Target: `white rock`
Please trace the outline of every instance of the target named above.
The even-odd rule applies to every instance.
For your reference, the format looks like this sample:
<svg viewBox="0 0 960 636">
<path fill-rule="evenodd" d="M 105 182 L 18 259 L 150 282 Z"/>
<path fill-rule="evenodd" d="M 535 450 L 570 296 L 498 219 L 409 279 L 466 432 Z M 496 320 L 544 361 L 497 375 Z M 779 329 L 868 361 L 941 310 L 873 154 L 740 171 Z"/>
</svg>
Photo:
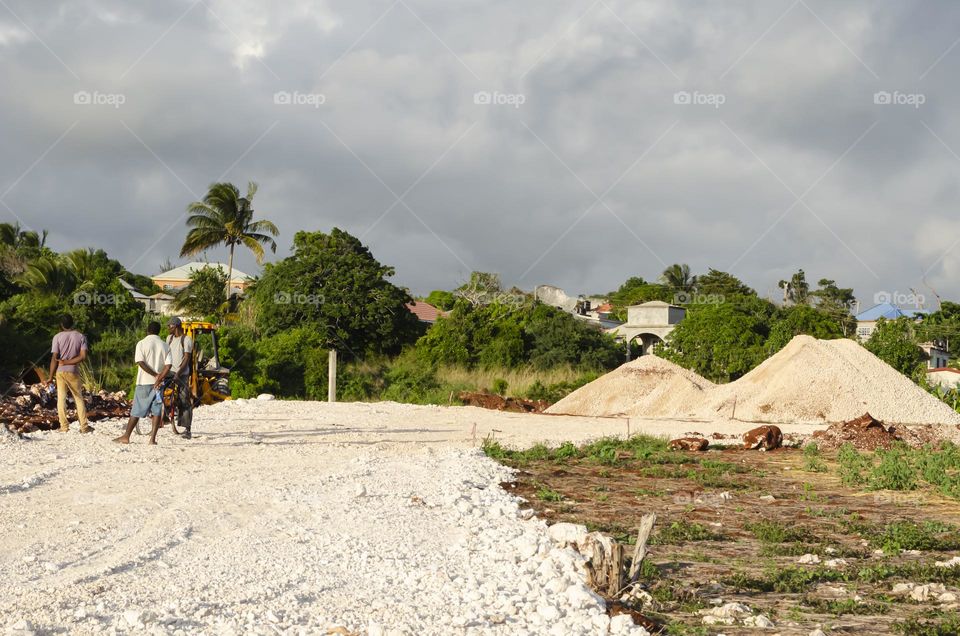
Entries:
<svg viewBox="0 0 960 636">
<path fill-rule="evenodd" d="M 585 525 L 561 522 L 563 523 L 557 523 L 549 527 L 548 532 L 551 539 L 562 546 L 567 545 L 578 545 L 587 535 L 588 531 Z"/>
<path fill-rule="evenodd" d="M 820 564 L 820 557 L 815 554 L 808 553 L 803 555 L 798 559 L 798 563 L 803 564 Z"/>
<path fill-rule="evenodd" d="M 954 603 L 958 601 L 958 595 L 952 592 L 944 592 L 938 596 L 937 600 L 941 603 Z"/>
<path fill-rule="evenodd" d="M 839 568 L 847 565 L 847 561 L 842 558 L 836 558 L 834 559 L 830 559 L 824 562 L 826 567 L 833 568 Z"/>
<path fill-rule="evenodd" d="M 772 502 L 776 501 L 776 498 L 772 495 L 764 495 L 759 497 L 760 500 L 766 502 Z"/>
<path fill-rule="evenodd" d="M 356 497 L 364 497 L 367 493 L 366 486 L 362 484 L 358 484 L 355 488 L 355 493 L 354 493 Z"/>
<path fill-rule="evenodd" d="M 818 628 L 810 632 L 808 636 L 827 636 L 825 632 Z"/>
<path fill-rule="evenodd" d="M 610 634 L 628 634 L 634 626 L 632 618 L 626 614 L 621 614 L 610 618 L 609 628 Z"/>
<path fill-rule="evenodd" d="M 910 593 L 910 598 L 919 602 L 925 602 L 930 599 L 931 596 L 938 596 L 946 592 L 946 590 L 943 584 L 933 583 L 916 586 Z"/>
<path fill-rule="evenodd" d="M 137 610 L 128 610 L 123 613 L 123 618 L 127 625 L 131 627 L 135 627 L 141 623 L 141 619 L 142 613 Z"/>
<path fill-rule="evenodd" d="M 775 627 L 775 623 L 762 614 L 756 614 L 758 615 L 748 617 L 744 619 L 743 624 L 746 626 L 751 626 L 761 628 L 771 628 Z"/>
<path fill-rule="evenodd" d="M 271 401 L 275 400 L 275 396 L 272 394 L 265 393 L 263 394 L 258 395 L 256 399 L 260 401 Z"/>
<path fill-rule="evenodd" d="M 935 565 L 939 567 L 955 567 L 960 565 L 960 556 L 955 556 L 950 559 L 945 561 L 936 561 Z"/>
</svg>

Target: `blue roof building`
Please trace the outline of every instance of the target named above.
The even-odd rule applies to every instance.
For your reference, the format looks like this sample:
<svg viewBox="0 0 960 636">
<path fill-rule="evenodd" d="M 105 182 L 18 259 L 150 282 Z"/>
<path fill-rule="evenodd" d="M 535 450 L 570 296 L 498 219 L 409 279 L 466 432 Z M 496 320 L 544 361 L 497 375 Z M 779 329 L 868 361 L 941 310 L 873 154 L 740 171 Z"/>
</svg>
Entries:
<svg viewBox="0 0 960 636">
<path fill-rule="evenodd" d="M 857 329 L 857 336 L 861 341 L 865 341 L 871 336 L 876 325 L 876 321 L 882 318 L 889 320 L 894 320 L 902 317 L 918 319 L 924 315 L 931 313 L 930 310 L 919 308 L 914 309 L 902 308 L 889 302 L 885 302 L 873 306 L 857 314 L 856 319 L 858 324 Z"/>
</svg>

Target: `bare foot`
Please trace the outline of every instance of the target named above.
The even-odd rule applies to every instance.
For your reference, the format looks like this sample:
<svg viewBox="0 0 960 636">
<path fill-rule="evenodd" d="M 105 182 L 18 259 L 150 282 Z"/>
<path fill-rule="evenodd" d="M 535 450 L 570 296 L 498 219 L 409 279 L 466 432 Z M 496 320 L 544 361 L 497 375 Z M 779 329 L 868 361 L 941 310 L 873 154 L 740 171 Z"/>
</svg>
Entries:
<svg viewBox="0 0 960 636">
<path fill-rule="evenodd" d="M 114 442 L 120 444 L 129 444 L 129 438 L 124 436 L 122 436 L 111 440 Z"/>
</svg>

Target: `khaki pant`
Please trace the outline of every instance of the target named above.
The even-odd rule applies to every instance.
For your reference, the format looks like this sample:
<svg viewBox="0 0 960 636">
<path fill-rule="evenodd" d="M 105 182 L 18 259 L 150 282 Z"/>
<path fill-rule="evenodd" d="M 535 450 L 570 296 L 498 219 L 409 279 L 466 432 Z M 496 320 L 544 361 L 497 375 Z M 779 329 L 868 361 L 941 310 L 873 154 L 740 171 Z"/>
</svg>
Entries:
<svg viewBox="0 0 960 636">
<path fill-rule="evenodd" d="M 56 371 L 56 378 L 58 415 L 61 430 L 66 431 L 69 427 L 66 411 L 66 405 L 67 389 L 72 395 L 76 404 L 77 416 L 82 431 L 88 428 L 88 423 L 84 399 L 82 393 L 82 385 L 78 374 L 74 372 Z"/>
</svg>

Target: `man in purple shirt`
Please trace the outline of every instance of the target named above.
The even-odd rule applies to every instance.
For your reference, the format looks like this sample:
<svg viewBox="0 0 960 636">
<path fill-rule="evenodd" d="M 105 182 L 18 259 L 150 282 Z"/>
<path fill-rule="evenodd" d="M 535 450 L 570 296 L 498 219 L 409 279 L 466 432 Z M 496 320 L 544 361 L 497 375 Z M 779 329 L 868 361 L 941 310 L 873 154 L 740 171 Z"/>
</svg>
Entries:
<svg viewBox="0 0 960 636">
<path fill-rule="evenodd" d="M 88 423 L 81 381 L 76 368 L 87 356 L 87 341 L 83 334 L 73 329 L 73 317 L 65 313 L 60 321 L 61 331 L 54 336 L 51 349 L 50 378 L 51 384 L 56 378 L 58 413 L 61 433 L 70 430 L 66 412 L 66 399 L 68 389 L 74 398 L 81 434 L 95 431 Z"/>
</svg>

